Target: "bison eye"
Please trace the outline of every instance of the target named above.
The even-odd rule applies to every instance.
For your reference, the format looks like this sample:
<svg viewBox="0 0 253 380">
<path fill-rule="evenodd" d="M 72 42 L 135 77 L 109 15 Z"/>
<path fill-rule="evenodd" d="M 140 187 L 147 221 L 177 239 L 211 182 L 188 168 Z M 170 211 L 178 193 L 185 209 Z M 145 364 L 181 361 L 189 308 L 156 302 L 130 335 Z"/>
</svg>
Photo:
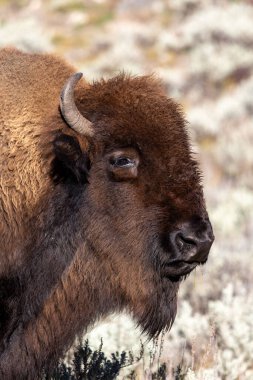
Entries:
<svg viewBox="0 0 253 380">
<path fill-rule="evenodd" d="M 107 159 L 107 169 L 109 174 L 109 178 L 115 181 L 125 181 L 137 178 L 138 174 L 138 167 L 140 159 L 139 154 L 137 150 L 131 147 L 122 148 L 109 153 L 106 157 Z"/>
<path fill-rule="evenodd" d="M 111 165 L 118 168 L 130 168 L 135 166 L 135 161 L 132 159 L 125 157 L 119 157 L 115 158 L 112 158 L 110 161 Z"/>
</svg>

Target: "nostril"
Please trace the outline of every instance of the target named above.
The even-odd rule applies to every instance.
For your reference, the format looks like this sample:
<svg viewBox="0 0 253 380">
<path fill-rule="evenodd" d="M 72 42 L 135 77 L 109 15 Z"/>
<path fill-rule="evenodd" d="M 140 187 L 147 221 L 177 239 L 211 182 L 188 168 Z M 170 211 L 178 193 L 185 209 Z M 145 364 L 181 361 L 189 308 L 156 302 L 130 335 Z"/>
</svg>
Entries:
<svg viewBox="0 0 253 380">
<path fill-rule="evenodd" d="M 198 262 L 203 263 L 207 260 L 210 249 L 214 239 L 211 224 L 198 222 L 198 224 L 194 223 L 186 222 L 181 224 L 179 229 L 170 232 L 168 240 L 164 240 L 168 243 L 167 248 L 171 249 L 174 258 L 188 262 Z"/>
<path fill-rule="evenodd" d="M 176 243 L 179 249 L 182 250 L 182 249 L 186 250 L 190 250 L 197 246 L 197 245 L 196 241 L 192 238 L 187 236 L 185 236 L 181 233 L 177 233 L 179 234 L 176 237 Z"/>
</svg>

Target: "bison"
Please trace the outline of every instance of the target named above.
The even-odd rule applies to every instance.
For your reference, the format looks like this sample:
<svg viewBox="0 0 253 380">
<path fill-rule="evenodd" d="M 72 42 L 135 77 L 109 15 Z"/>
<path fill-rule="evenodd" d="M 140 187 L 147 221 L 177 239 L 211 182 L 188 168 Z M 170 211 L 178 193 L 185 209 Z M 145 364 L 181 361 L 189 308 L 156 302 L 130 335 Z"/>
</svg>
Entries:
<svg viewBox="0 0 253 380">
<path fill-rule="evenodd" d="M 0 169 L 0 337 L 0 379 L 39 379 L 43 367 L 51 368 L 55 362 L 73 342 L 74 338 L 99 318 L 112 312 L 127 310 L 150 337 L 156 336 L 164 329 L 170 328 L 175 318 L 178 288 L 182 279 L 198 265 L 206 262 L 214 237 L 206 209 L 198 166 L 191 151 L 185 120 L 180 107 L 167 96 L 161 83 L 153 76 L 130 76 L 123 73 L 108 80 L 103 79 L 88 84 L 75 69 L 60 58 L 45 54 L 28 54 L 9 47 L 0 51 L 0 140 L 1 144 Z"/>
</svg>

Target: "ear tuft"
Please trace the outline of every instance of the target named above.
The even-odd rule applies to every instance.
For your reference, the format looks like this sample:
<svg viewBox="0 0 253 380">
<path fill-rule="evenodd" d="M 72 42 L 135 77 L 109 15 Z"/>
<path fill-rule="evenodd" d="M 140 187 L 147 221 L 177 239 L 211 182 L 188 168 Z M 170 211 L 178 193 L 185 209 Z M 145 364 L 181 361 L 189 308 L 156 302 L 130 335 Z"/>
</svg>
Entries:
<svg viewBox="0 0 253 380">
<path fill-rule="evenodd" d="M 90 167 L 90 161 L 88 157 L 87 153 L 83 152 L 79 144 L 78 139 L 72 136 L 63 134 L 55 138 L 53 143 L 54 149 L 55 157 L 52 163 L 52 176 L 55 182 L 82 183 L 88 183 L 88 174 Z"/>
</svg>

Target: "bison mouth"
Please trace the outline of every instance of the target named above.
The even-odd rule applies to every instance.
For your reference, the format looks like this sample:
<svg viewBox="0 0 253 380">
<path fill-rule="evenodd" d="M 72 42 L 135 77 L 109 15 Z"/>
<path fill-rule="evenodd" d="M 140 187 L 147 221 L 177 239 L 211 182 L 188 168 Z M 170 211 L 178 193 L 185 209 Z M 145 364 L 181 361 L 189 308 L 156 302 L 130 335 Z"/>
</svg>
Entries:
<svg viewBox="0 0 253 380">
<path fill-rule="evenodd" d="M 176 260 L 171 262 L 167 264 L 163 265 L 161 272 L 162 277 L 164 277 L 168 279 L 173 282 L 177 282 L 181 280 L 191 273 L 198 265 L 203 264 L 205 263 L 203 262 L 196 262 L 198 261 L 190 262 L 182 260 Z"/>
</svg>

